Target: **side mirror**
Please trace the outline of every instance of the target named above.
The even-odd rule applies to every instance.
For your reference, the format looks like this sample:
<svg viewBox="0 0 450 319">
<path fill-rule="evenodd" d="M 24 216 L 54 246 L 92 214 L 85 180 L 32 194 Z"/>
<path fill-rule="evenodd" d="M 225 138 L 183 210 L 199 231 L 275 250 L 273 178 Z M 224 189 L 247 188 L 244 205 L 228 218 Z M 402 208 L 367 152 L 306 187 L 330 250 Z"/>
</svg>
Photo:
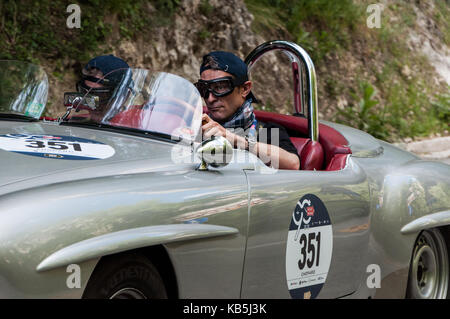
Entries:
<svg viewBox="0 0 450 319">
<path fill-rule="evenodd" d="M 233 148 L 230 142 L 225 138 L 221 136 L 212 136 L 212 137 L 204 141 L 200 144 L 196 150 L 197 156 L 201 159 L 201 163 L 198 169 L 201 170 L 208 170 L 208 165 L 216 168 L 221 167 L 228 165 L 231 161 L 233 157 Z"/>
<path fill-rule="evenodd" d="M 99 97 L 95 95 L 79 93 L 80 92 L 68 92 L 64 94 L 64 105 L 66 108 L 66 113 L 61 117 L 60 117 L 58 121 L 61 122 L 65 120 L 69 115 L 72 109 L 75 109 L 77 112 L 82 109 L 94 110 L 98 108 L 99 104 Z"/>
<path fill-rule="evenodd" d="M 99 105 L 99 97 L 95 95 L 79 93 L 80 92 L 69 92 L 64 94 L 64 105 L 68 108 L 80 108 L 78 107 L 84 108 L 82 107 L 87 108 L 91 110 L 95 110 Z"/>
</svg>

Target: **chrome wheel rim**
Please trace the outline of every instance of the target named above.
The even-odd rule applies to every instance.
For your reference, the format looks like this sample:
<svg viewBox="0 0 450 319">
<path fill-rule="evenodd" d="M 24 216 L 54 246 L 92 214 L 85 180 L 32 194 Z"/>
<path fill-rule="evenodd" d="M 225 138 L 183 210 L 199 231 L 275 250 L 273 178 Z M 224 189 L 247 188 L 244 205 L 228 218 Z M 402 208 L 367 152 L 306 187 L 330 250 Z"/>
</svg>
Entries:
<svg viewBox="0 0 450 319">
<path fill-rule="evenodd" d="M 438 231 L 433 230 L 423 232 L 418 239 L 414 251 L 411 273 L 411 297 L 422 299 L 441 299 L 446 298 L 448 289 L 449 267 L 448 257 L 445 240 Z"/>
<path fill-rule="evenodd" d="M 133 288 L 124 288 L 114 293 L 110 298 L 111 299 L 147 299 L 144 293 L 143 294 L 140 290 Z"/>
</svg>

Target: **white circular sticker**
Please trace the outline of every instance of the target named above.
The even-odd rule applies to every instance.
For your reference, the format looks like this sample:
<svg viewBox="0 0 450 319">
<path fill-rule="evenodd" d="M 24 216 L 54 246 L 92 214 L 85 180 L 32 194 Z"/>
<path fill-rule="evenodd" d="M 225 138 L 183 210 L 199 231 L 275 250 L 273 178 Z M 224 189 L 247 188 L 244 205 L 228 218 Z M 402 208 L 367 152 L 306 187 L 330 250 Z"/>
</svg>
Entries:
<svg viewBox="0 0 450 319">
<path fill-rule="evenodd" d="M 7 134 L 5 135 L 0 135 L 0 149 L 7 151 L 14 152 L 26 155 L 55 159 L 76 160 L 93 160 L 109 158 L 115 154 L 115 150 L 110 146 L 100 142 L 92 140 L 77 137 L 67 136 L 40 135 L 22 134 Z"/>
<path fill-rule="evenodd" d="M 297 299 L 305 299 L 316 298 L 323 286 L 326 280 L 331 262 L 333 241 L 332 225 L 326 208 L 322 201 L 316 196 L 312 194 L 307 194 L 300 199 L 297 204 L 293 213 L 288 233 L 286 255 L 286 272 L 287 284 L 291 297 Z"/>
</svg>

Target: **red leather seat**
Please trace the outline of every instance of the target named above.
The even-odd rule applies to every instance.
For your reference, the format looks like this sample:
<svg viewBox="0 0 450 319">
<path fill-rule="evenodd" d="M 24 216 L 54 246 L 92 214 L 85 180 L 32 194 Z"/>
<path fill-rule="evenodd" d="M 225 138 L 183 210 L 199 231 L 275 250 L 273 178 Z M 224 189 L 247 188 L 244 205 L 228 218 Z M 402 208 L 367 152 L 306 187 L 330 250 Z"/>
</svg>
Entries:
<svg viewBox="0 0 450 319">
<path fill-rule="evenodd" d="M 301 153 L 301 152 L 305 146 L 306 145 L 310 142 L 310 139 L 308 138 L 295 137 L 291 137 L 290 139 L 293 144 L 296 148 L 300 157 Z"/>
<path fill-rule="evenodd" d="M 290 137 L 296 147 L 302 161 L 301 166 L 302 169 L 339 170 L 344 168 L 348 154 L 351 154 L 351 150 L 345 137 L 336 130 L 324 124 L 319 124 L 319 143 L 306 143 L 307 138 Z M 261 121 L 266 122 L 272 121 L 277 123 L 289 130 L 297 132 L 302 135 L 308 136 L 308 124 L 306 118 L 292 116 L 263 111 L 255 110 L 256 118 Z"/>
<path fill-rule="evenodd" d="M 323 149 L 320 143 L 311 141 L 309 138 L 291 137 L 291 141 L 296 148 L 300 159 L 301 170 L 318 170 L 322 169 L 323 165 L 324 155 Z"/>
</svg>

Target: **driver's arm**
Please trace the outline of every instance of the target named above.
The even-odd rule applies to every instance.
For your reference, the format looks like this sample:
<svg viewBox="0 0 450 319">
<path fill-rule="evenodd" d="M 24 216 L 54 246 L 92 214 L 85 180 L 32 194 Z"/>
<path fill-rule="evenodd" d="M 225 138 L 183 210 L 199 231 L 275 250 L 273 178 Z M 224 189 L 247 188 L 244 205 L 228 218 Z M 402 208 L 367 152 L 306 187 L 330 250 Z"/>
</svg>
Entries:
<svg viewBox="0 0 450 319">
<path fill-rule="evenodd" d="M 283 149 L 277 146 L 263 143 L 257 142 L 255 146 L 255 150 L 250 150 L 255 154 L 267 165 L 276 168 L 281 169 L 298 170 L 300 166 L 300 161 L 298 156 Z"/>
<path fill-rule="evenodd" d="M 266 144 L 258 141 L 254 146 L 249 149 L 248 141 L 243 137 L 226 130 L 223 126 L 213 120 L 207 115 L 203 113 L 202 120 L 203 126 L 202 124 L 203 137 L 206 139 L 212 136 L 223 136 L 235 147 L 242 149 L 247 149 L 251 152 L 256 155 L 267 165 L 277 169 L 285 169 L 298 170 L 300 166 L 300 161 L 298 156 L 283 149 L 275 145 Z"/>
</svg>

